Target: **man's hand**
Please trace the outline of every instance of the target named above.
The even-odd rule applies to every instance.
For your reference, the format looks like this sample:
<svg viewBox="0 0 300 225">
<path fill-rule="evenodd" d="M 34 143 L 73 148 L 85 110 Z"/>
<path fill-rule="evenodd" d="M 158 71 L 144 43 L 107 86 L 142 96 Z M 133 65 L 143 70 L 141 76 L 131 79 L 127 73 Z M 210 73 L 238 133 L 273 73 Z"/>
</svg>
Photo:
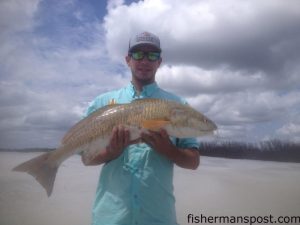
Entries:
<svg viewBox="0 0 300 225">
<path fill-rule="evenodd" d="M 99 154 L 91 161 L 86 160 L 83 154 L 82 158 L 82 162 L 86 165 L 99 165 L 101 164 L 112 160 L 115 159 L 121 155 L 125 148 L 131 144 L 137 143 L 140 140 L 136 140 L 130 141 L 130 133 L 128 129 L 121 125 L 120 125 L 113 128 L 111 136 L 109 142 L 108 146 L 105 149 L 101 150 Z"/>
<path fill-rule="evenodd" d="M 111 159 L 114 159 L 121 155 L 121 154 L 126 147 L 130 144 L 130 133 L 128 129 L 124 128 L 124 126 L 120 125 L 113 128 L 111 137 L 110 138 L 108 146 L 106 148 L 107 153 Z"/>
<path fill-rule="evenodd" d="M 154 150 L 163 155 L 180 167 L 190 169 L 195 169 L 199 166 L 200 160 L 200 156 L 198 151 L 194 149 L 180 149 L 175 146 L 171 141 L 168 134 L 167 134 L 166 130 L 162 129 L 158 132 L 150 131 L 146 133 L 145 132 L 141 134 L 141 140 L 143 141 L 154 149 Z"/>
<path fill-rule="evenodd" d="M 171 141 L 168 134 L 167 134 L 166 130 L 162 129 L 161 130 L 157 132 L 153 131 L 143 132 L 141 135 L 141 140 L 145 142 L 145 143 L 149 145 L 158 152 L 163 155 L 169 158 L 170 154 L 172 154 L 174 150 L 174 148 L 176 148 Z"/>
</svg>

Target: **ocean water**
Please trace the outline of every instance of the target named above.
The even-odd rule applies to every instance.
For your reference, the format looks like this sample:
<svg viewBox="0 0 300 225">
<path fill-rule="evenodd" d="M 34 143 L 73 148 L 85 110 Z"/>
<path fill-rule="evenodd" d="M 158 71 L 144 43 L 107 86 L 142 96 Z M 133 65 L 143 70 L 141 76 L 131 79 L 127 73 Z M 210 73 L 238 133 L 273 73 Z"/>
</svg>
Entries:
<svg viewBox="0 0 300 225">
<path fill-rule="evenodd" d="M 300 163 L 287 163 L 205 157 L 201 157 L 201 166 L 195 171 L 175 167 L 174 176 L 174 188 L 176 199 L 176 205 L 178 221 L 180 225 L 191 224 L 200 224 L 196 219 L 196 216 L 208 217 L 229 216 L 254 216 L 258 217 L 271 216 L 276 218 L 280 216 L 300 216 Z M 79 156 L 74 156 L 63 163 L 58 172 L 52 196 L 48 198 L 43 188 L 30 176 L 24 173 L 12 172 L 12 167 L 41 153 L 18 153 L 0 152 L 0 225 L 7 225 L 85 225 L 90 224 L 91 211 L 101 166 L 84 167 Z M 202 224 L 214 224 L 206 222 Z M 187 219 L 190 213 L 190 220 Z"/>
</svg>

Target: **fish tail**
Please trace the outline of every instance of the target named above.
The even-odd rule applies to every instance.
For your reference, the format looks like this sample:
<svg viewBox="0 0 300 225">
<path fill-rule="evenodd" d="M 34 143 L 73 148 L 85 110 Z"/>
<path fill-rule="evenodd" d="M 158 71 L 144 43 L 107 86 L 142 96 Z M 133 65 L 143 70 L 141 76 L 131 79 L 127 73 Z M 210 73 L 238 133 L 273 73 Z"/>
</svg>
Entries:
<svg viewBox="0 0 300 225">
<path fill-rule="evenodd" d="M 50 162 L 49 157 L 50 153 L 46 153 L 39 156 L 25 162 L 21 164 L 14 168 L 13 167 L 13 171 L 24 172 L 26 172 L 34 177 L 45 189 L 49 198 L 50 194 L 51 195 L 53 188 L 56 175 L 58 169 L 58 165 L 56 165 Z"/>
</svg>

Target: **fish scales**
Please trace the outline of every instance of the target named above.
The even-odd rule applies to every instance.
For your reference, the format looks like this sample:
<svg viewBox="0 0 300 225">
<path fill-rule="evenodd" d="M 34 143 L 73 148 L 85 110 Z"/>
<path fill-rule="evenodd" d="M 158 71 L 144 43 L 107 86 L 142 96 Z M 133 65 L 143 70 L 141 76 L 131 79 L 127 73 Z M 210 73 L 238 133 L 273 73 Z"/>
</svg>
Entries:
<svg viewBox="0 0 300 225">
<path fill-rule="evenodd" d="M 153 129 L 165 128 L 169 135 L 175 137 L 196 137 L 211 133 L 217 129 L 216 125 L 209 119 L 189 106 L 172 101 L 157 99 L 140 99 L 127 104 L 117 104 L 105 106 L 97 110 L 73 126 L 63 137 L 59 148 L 53 151 L 34 158 L 19 165 L 13 169 L 15 171 L 26 172 L 32 175 L 45 189 L 48 195 L 51 195 L 57 170 L 61 163 L 70 156 L 78 153 L 89 154 L 93 157 L 99 154 L 99 150 L 107 145 L 113 128 L 118 125 L 123 125 L 129 128 L 131 132 L 138 130 Z"/>
<path fill-rule="evenodd" d="M 159 100 L 156 101 L 150 100 L 147 103 L 149 104 L 145 104 L 145 108 L 143 118 L 146 119 L 167 119 L 167 118 L 169 115 L 170 114 L 168 110 L 165 106 L 166 106 L 163 101 Z"/>
</svg>

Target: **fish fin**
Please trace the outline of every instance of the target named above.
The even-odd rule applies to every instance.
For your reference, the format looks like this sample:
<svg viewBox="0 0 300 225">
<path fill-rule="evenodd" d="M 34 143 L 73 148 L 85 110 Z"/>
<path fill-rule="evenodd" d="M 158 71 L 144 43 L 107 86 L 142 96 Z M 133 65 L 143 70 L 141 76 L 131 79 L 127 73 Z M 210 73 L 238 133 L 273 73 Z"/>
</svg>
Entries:
<svg viewBox="0 0 300 225">
<path fill-rule="evenodd" d="M 116 100 L 113 98 L 109 101 L 109 105 L 115 105 L 116 104 Z"/>
<path fill-rule="evenodd" d="M 170 121 L 168 120 L 146 120 L 142 122 L 142 127 L 149 130 L 157 131 L 161 128 L 165 127 L 168 124 L 170 124 Z"/>
<path fill-rule="evenodd" d="M 13 171 L 24 172 L 26 172 L 31 175 L 43 186 L 47 193 L 48 197 L 51 195 L 53 188 L 56 175 L 58 168 L 58 166 L 50 164 L 48 160 L 50 153 L 46 153 L 39 156 L 25 162 L 21 164 L 14 168 L 13 167 Z"/>
</svg>

